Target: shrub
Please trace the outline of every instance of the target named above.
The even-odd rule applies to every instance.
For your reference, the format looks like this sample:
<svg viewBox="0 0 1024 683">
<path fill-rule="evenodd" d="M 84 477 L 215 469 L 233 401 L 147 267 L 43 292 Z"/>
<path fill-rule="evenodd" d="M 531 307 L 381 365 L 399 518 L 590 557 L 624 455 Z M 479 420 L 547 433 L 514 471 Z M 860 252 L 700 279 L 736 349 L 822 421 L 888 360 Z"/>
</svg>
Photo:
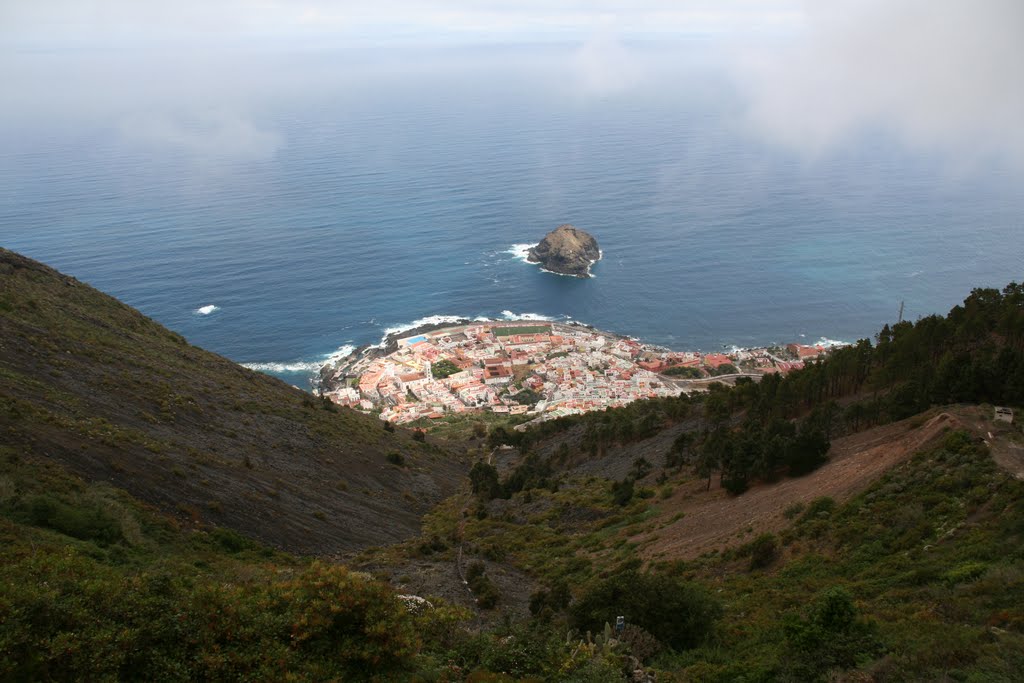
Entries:
<svg viewBox="0 0 1024 683">
<path fill-rule="evenodd" d="M 625 506 L 632 500 L 634 493 L 634 482 L 632 478 L 627 478 L 620 482 L 613 482 L 611 488 L 612 498 L 614 503 L 619 506 Z"/>
<path fill-rule="evenodd" d="M 39 495 L 31 499 L 28 504 L 28 518 L 32 524 L 49 528 L 69 536 L 83 540 L 93 541 L 102 546 L 109 545 L 120 541 L 123 537 L 120 524 L 97 505 L 70 505 L 46 495 Z"/>
<path fill-rule="evenodd" d="M 493 609 L 500 600 L 500 592 L 496 585 L 486 576 L 486 567 L 482 562 L 476 561 L 468 566 L 466 572 L 466 581 L 476 598 L 477 605 L 482 609 Z"/>
<path fill-rule="evenodd" d="M 798 516 L 805 508 L 805 504 L 801 502 L 797 502 L 790 505 L 785 509 L 783 515 L 788 520 L 792 520 Z"/>
<path fill-rule="evenodd" d="M 786 649 L 783 660 L 784 668 L 793 680 L 818 680 L 829 671 L 837 669 L 847 669 L 855 666 L 861 657 L 877 655 L 880 650 L 874 625 L 861 619 L 849 593 L 843 587 L 834 587 L 824 591 L 806 616 L 800 617 L 789 616 L 784 623 L 786 642 Z"/>
<path fill-rule="evenodd" d="M 661 651 L 663 647 L 660 641 L 650 632 L 638 625 L 630 623 L 625 625 L 624 629 L 616 638 L 628 646 L 633 656 L 642 662 L 647 662 Z"/>
<path fill-rule="evenodd" d="M 944 581 L 949 585 L 953 585 L 975 580 L 984 574 L 988 568 L 987 564 L 980 562 L 967 562 L 945 573 L 943 577 Z"/>
<path fill-rule="evenodd" d="M 405 461 L 404 457 L 401 452 L 395 451 L 389 451 L 386 456 L 386 460 L 390 463 L 400 467 L 405 465 Z"/>
<path fill-rule="evenodd" d="M 768 533 L 760 535 L 753 541 L 745 546 L 742 550 L 746 551 L 742 554 L 749 554 L 750 558 L 749 568 L 752 570 L 763 568 L 768 566 L 774 562 L 778 554 L 778 542 L 773 534 Z"/>
<path fill-rule="evenodd" d="M 469 475 L 473 493 L 485 501 L 501 496 L 502 490 L 496 468 L 489 464 L 479 460 L 471 469 Z"/>
<path fill-rule="evenodd" d="M 749 487 L 749 482 L 745 473 L 739 472 L 732 472 L 723 476 L 721 482 L 723 487 L 732 495 L 737 496 L 745 492 Z"/>
<path fill-rule="evenodd" d="M 225 550 L 230 553 L 236 553 L 257 547 L 253 541 L 230 529 L 220 527 L 216 527 L 209 533 L 210 537 L 214 542 Z"/>
<path fill-rule="evenodd" d="M 531 595 L 529 603 L 529 609 L 532 615 L 546 620 L 552 615 L 565 609 L 571 601 L 571 595 L 568 584 L 563 580 L 556 583 L 549 588 L 542 588 Z"/>
<path fill-rule="evenodd" d="M 428 556 L 436 552 L 443 552 L 448 549 L 447 544 L 442 540 L 438 534 L 433 534 L 430 539 L 423 542 L 418 546 L 418 553 L 422 556 Z"/>
<path fill-rule="evenodd" d="M 573 625 L 582 630 L 598 631 L 607 623 L 613 623 L 618 615 L 625 616 L 626 622 L 643 627 L 659 640 L 677 649 L 685 649 L 698 645 L 707 639 L 721 613 L 721 607 L 704 589 L 696 585 L 683 583 L 670 576 L 630 570 L 616 574 L 595 584 L 570 609 Z"/>
</svg>

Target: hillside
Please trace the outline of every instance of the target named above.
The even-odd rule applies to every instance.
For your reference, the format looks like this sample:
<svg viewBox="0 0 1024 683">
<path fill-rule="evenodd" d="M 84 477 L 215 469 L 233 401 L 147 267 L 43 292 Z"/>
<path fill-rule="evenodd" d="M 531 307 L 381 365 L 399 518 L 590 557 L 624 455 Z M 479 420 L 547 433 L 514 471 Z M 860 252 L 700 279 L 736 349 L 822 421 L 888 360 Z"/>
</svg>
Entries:
<svg viewBox="0 0 1024 683">
<path fill-rule="evenodd" d="M 458 454 L 412 439 L 410 432 L 386 432 L 379 420 L 330 405 L 283 383 L 198 348 L 124 304 L 83 283 L 15 253 L 0 249 L 0 427 L 5 455 L 55 462 L 89 481 L 107 482 L 188 522 L 228 527 L 277 547 L 304 554 L 333 555 L 418 534 L 421 515 L 454 490 L 466 469 Z"/>
<path fill-rule="evenodd" d="M 924 449 L 939 443 L 949 430 L 968 428 L 956 414 L 963 412 L 977 412 L 959 408 L 916 417 L 836 439 L 832 442 L 827 463 L 809 475 L 754 486 L 741 496 L 733 496 L 717 485 L 707 492 L 702 481 L 683 484 L 660 504 L 659 519 L 670 519 L 678 516 L 679 520 L 662 525 L 655 531 L 638 534 L 629 540 L 643 547 L 643 557 L 658 561 L 682 559 L 690 560 L 708 552 L 724 551 L 743 544 L 750 534 L 780 531 L 790 525 L 785 510 L 811 504 L 813 500 L 825 496 L 844 502 L 862 491 L 895 466 Z"/>
<path fill-rule="evenodd" d="M 506 423 L 450 425 L 451 441 L 388 430 L 376 419 L 347 411 L 195 347 L 117 300 L 17 254 L 0 250 L 0 593 L 0 680 L 205 680 L 654 681 L 1017 681 L 1024 664 L 1024 440 L 1019 423 L 996 422 L 989 399 L 1021 406 L 1023 291 L 978 290 L 948 317 L 908 323 L 787 377 L 710 388 L 708 394 L 633 403 L 626 408 L 545 423 L 522 434 Z M 275 548 L 322 556 L 344 555 L 348 566 L 285 554 Z M 621 615 L 627 622 L 621 635 L 605 625 Z"/>
</svg>

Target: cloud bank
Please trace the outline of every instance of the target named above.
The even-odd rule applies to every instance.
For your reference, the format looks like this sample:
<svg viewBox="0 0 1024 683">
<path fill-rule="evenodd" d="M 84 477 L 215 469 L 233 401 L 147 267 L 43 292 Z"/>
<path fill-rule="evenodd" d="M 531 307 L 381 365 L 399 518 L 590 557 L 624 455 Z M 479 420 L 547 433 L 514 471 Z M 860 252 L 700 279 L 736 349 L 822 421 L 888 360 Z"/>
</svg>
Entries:
<svg viewBox="0 0 1024 683">
<path fill-rule="evenodd" d="M 236 114 L 221 111 L 200 116 L 192 115 L 186 119 L 160 114 L 129 117 L 123 121 L 120 128 L 123 139 L 129 143 L 181 153 L 197 163 L 227 159 L 237 162 L 255 162 L 267 160 L 274 156 L 283 143 L 282 137 L 275 132 L 261 129 L 250 121 Z"/>
<path fill-rule="evenodd" d="M 585 36 L 597 18 L 613 14 L 623 34 L 719 33 L 740 30 L 765 30 L 791 25 L 800 18 L 795 0 L 639 0 L 635 3 L 605 0 L 522 0 L 512 3 L 502 0 L 365 0 L 180 0 L 172 4 L 123 0 L 47 0 L 43 2 L 0 2 L 0 38 L 23 42 L 112 44 L 120 42 L 228 40 L 251 38 L 292 40 L 326 36 L 341 43 L 352 41 L 384 42 L 397 40 L 444 41 L 460 37 L 476 40 L 554 36 Z"/>
<path fill-rule="evenodd" d="M 736 74 L 748 101 L 748 120 L 754 130 L 771 140 L 796 148 L 812 158 L 870 129 L 889 131 L 908 145 L 954 153 L 960 159 L 1000 156 L 1024 166 L 1024 76 L 1024 3 L 1019 0 L 840 0 L 807 4 L 805 30 L 787 44 L 742 51 Z"/>
</svg>

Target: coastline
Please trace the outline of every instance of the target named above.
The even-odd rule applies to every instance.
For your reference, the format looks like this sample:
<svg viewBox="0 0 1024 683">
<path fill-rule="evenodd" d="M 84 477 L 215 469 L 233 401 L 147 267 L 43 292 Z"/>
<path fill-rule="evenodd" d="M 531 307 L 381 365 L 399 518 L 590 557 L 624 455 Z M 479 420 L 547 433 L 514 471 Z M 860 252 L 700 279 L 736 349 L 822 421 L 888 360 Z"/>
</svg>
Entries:
<svg viewBox="0 0 1024 683">
<path fill-rule="evenodd" d="M 529 324 L 553 324 L 557 321 L 541 320 L 529 318 L 499 319 L 478 319 L 460 318 L 453 322 L 429 323 L 387 334 L 379 344 L 364 344 L 353 349 L 349 354 L 325 363 L 318 370 L 314 380 L 317 389 L 321 388 L 326 380 L 325 376 L 343 370 L 361 360 L 368 359 L 383 358 L 397 351 L 400 340 L 448 329 L 455 329 L 475 324 L 486 325 L 499 325 L 512 323 Z M 559 324 L 588 329 L 610 337 L 626 339 L 633 338 L 597 330 L 592 325 L 572 320 Z"/>
<path fill-rule="evenodd" d="M 538 320 L 534 318 L 474 319 L 450 317 L 386 334 L 379 344 L 361 346 L 345 356 L 323 364 L 314 382 L 314 392 L 331 401 L 369 413 L 379 411 L 381 419 L 400 424 L 458 414 L 490 412 L 524 416 L 532 422 L 626 405 L 637 400 L 707 391 L 714 382 L 733 383 L 742 376 L 756 381 L 767 374 L 788 374 L 846 344 L 823 338 L 816 346 L 795 343 L 743 349 L 734 346 L 726 352 L 676 351 L 577 321 Z"/>
</svg>

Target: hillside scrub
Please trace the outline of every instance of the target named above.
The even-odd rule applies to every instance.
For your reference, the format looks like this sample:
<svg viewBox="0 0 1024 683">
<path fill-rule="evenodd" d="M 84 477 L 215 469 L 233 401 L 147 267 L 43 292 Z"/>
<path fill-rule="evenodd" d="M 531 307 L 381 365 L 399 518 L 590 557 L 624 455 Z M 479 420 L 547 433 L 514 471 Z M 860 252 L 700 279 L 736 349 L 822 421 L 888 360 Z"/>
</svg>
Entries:
<svg viewBox="0 0 1024 683">
<path fill-rule="evenodd" d="M 90 480 L 105 480 L 183 520 L 198 520 L 234 529 L 295 552 L 330 554 L 398 540 L 418 534 L 422 513 L 454 491 L 467 468 L 458 454 L 416 441 L 407 430 L 384 431 L 378 419 L 342 408 L 197 347 L 128 306 L 76 280 L 12 252 L 0 249 L 0 416 L 1 440 L 18 454 L 43 456 Z M 35 500 L 35 515 L 54 527 L 79 527 L 79 535 L 99 533 L 100 517 L 73 516 L 50 500 Z M 333 484 L 344 477 L 350 490 L 340 492 Z M 386 453 L 406 466 L 398 470 L 385 459 Z"/>
</svg>

